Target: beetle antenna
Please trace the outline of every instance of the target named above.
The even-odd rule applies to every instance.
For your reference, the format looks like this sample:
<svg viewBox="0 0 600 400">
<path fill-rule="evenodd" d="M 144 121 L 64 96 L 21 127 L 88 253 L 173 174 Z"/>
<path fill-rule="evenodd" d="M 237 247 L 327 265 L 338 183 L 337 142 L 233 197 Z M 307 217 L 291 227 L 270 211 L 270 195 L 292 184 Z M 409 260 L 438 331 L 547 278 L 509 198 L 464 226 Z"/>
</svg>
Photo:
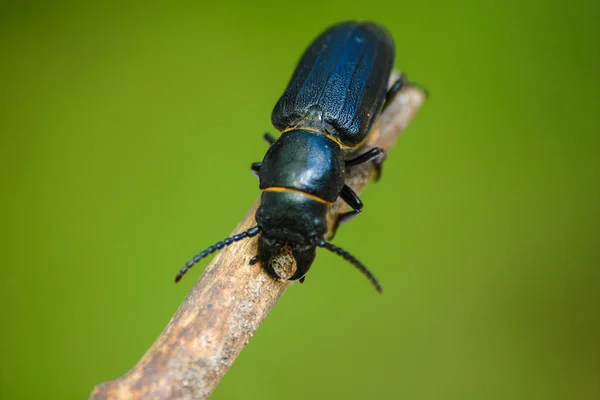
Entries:
<svg viewBox="0 0 600 400">
<path fill-rule="evenodd" d="M 383 290 L 377 279 L 375 277 L 362 263 L 349 253 L 343 249 L 332 244 L 328 242 L 321 238 L 316 241 L 317 246 L 325 248 L 332 252 L 337 254 L 353 265 L 368 278 L 378 292 L 382 294 Z"/>
<path fill-rule="evenodd" d="M 257 235 L 260 231 L 260 227 L 254 226 L 248 230 L 230 237 L 225 238 L 223 241 L 220 241 L 197 254 L 182 267 L 177 275 L 175 279 L 175 283 L 179 282 L 185 273 L 202 259 L 215 252 L 222 249 L 226 246 L 244 239 Z"/>
</svg>

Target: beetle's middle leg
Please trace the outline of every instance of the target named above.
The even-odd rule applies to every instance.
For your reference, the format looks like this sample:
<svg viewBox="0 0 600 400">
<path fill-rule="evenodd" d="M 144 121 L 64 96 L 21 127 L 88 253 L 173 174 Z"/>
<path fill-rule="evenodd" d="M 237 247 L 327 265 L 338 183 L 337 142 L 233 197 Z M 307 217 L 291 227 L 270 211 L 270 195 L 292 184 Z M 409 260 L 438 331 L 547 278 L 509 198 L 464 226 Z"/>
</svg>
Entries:
<svg viewBox="0 0 600 400">
<path fill-rule="evenodd" d="M 251 164 L 251 171 L 258 179 L 260 168 L 262 163 L 260 162 L 255 162 Z M 264 140 L 270 145 L 271 145 L 277 140 L 268 132 L 263 135 Z"/>
<path fill-rule="evenodd" d="M 377 181 L 381 178 L 382 172 L 382 164 L 386 157 L 386 154 L 384 150 L 378 147 L 374 147 L 365 153 L 353 159 L 345 161 L 346 169 L 358 165 L 372 161 L 374 161 L 375 169 L 376 167 L 375 181 Z"/>
<path fill-rule="evenodd" d="M 335 236 L 338 229 L 341 224 L 347 222 L 356 216 L 362 211 L 363 207 L 363 203 L 355 192 L 348 185 L 344 185 L 340 193 L 340 196 L 344 202 L 346 202 L 353 210 L 341 214 L 337 216 L 335 220 L 330 234 L 327 240 L 332 240 Z"/>
<path fill-rule="evenodd" d="M 377 159 L 381 160 L 381 159 L 385 158 L 385 151 L 378 147 L 374 147 L 365 153 L 361 154 L 361 155 L 349 160 L 346 160 L 345 163 L 346 168 L 352 167 L 358 165 L 372 161 Z"/>
<path fill-rule="evenodd" d="M 270 145 L 271 145 L 277 140 L 268 132 L 263 135 L 264 140 Z"/>
</svg>

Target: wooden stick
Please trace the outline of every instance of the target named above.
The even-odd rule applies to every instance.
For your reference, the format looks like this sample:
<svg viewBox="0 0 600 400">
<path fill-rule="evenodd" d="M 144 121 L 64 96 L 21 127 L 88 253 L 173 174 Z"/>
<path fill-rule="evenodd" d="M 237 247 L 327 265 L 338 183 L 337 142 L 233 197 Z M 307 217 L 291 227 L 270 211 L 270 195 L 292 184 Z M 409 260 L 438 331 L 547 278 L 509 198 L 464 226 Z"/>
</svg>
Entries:
<svg viewBox="0 0 600 400">
<path fill-rule="evenodd" d="M 241 241 L 225 248 L 209 264 L 192 290 L 159 337 L 133 369 L 118 379 L 95 386 L 90 399 L 203 399 L 209 396 L 280 297 L 291 284 L 285 281 L 277 281 L 266 274 L 259 263 L 250 267 L 249 261 L 256 253 L 256 238 Z M 369 137 L 368 145 L 380 147 L 388 151 L 426 99 L 425 93 L 417 87 L 410 86 L 399 93 L 389 107 L 379 117 Z M 347 182 L 358 194 L 376 173 L 372 163 L 354 167 L 350 172 Z M 259 203 L 258 199 L 234 231 L 238 233 L 256 225 L 254 216 Z M 346 207 L 339 199 L 332 208 L 332 215 L 342 212 Z M 296 267 L 290 264 L 286 268 Z"/>
</svg>

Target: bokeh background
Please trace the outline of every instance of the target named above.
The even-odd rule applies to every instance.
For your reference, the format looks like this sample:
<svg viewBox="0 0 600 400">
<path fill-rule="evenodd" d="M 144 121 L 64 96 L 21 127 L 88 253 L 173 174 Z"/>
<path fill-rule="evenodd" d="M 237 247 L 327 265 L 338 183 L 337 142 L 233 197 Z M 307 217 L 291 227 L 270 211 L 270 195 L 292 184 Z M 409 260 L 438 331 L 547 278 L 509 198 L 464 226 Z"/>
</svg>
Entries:
<svg viewBox="0 0 600 400">
<path fill-rule="evenodd" d="M 295 284 L 281 300 L 214 393 L 214 399 L 329 398 L 450 399 L 600 399 L 600 148 L 600 3 L 596 1 L 372 1 L 361 2 L 304 0 L 292 2 L 100 3 L 24 1 L 0 7 L 0 144 L 2 240 L 0 398 L 82 399 L 89 394 L 95 384 L 118 377 L 136 363 L 163 328 L 202 271 L 197 266 L 179 286 L 172 283 L 176 271 L 191 254 L 229 234 L 260 192 L 248 165 L 262 158 L 267 148 L 260 135 L 271 129 L 270 112 L 307 43 L 328 25 L 344 19 L 372 19 L 385 25 L 397 39 L 397 67 L 430 89 L 430 99 L 389 156 L 382 181 L 364 191 L 365 212 L 340 230 L 335 242 L 352 251 L 376 273 L 386 290 L 382 297 L 343 260 L 321 251 L 303 287 Z"/>
</svg>

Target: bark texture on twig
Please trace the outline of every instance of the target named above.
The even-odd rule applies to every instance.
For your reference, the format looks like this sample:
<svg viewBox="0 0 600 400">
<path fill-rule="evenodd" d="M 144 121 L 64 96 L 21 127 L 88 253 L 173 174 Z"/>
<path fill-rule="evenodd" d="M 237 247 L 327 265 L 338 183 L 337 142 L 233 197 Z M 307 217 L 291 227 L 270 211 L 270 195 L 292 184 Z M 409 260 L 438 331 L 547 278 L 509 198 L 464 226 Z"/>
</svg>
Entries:
<svg viewBox="0 0 600 400">
<path fill-rule="evenodd" d="M 121 378 L 95 386 L 90 399 L 202 399 L 209 396 L 280 297 L 291 283 L 274 280 L 263 271 L 260 263 L 251 266 L 247 263 L 256 253 L 256 237 L 241 241 L 223 249 L 206 268 L 199 280 L 159 337 L 134 368 Z M 387 151 L 414 116 L 425 100 L 425 93 L 417 87 L 408 87 L 400 92 L 393 102 L 378 119 L 369 137 L 368 145 L 381 147 Z M 358 194 L 375 174 L 375 167 L 371 163 L 355 167 L 350 172 L 347 182 Z M 258 204 L 257 200 L 233 233 L 239 233 L 255 225 L 254 215 Z M 332 208 L 332 214 L 343 212 L 346 207 L 339 199 Z M 196 266 L 186 278 L 190 279 L 200 267 Z"/>
</svg>

